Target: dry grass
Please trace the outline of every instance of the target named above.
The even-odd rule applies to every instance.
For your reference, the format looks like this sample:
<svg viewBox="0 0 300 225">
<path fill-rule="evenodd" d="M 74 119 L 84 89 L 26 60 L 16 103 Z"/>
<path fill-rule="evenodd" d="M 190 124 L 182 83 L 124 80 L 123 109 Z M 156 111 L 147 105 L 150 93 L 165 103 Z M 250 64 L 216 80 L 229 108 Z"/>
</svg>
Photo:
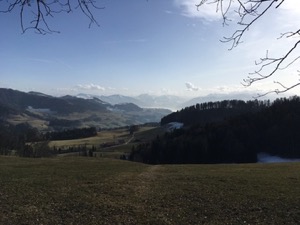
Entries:
<svg viewBox="0 0 300 225">
<path fill-rule="evenodd" d="M 99 145 L 107 142 L 111 142 L 115 141 L 119 139 L 129 140 L 131 137 L 128 132 L 127 129 L 117 129 L 113 130 L 106 130 L 99 132 L 98 132 L 97 136 L 86 138 L 70 140 L 66 140 L 52 141 L 49 143 L 50 147 L 56 146 L 57 147 L 65 148 L 75 146 L 85 145 L 88 147 L 95 146 L 99 146 Z"/>
<path fill-rule="evenodd" d="M 33 127 L 35 127 L 40 130 L 47 130 L 48 128 L 48 122 L 45 120 L 39 119 L 29 116 L 25 114 L 21 114 L 23 115 L 13 115 L 8 119 L 6 120 L 10 123 L 14 125 L 22 124 L 23 123 L 27 123 Z"/>
<path fill-rule="evenodd" d="M 161 129 L 155 127 L 148 126 L 142 127 L 134 134 L 134 138 L 131 134 L 130 136 L 128 129 L 124 128 L 109 130 L 105 130 L 98 132 L 97 136 L 86 138 L 71 140 L 67 140 L 51 141 L 49 144 L 50 147 L 55 147 L 63 149 L 67 149 L 70 147 L 87 146 L 85 147 L 91 148 L 92 146 L 96 147 L 96 151 L 98 151 L 93 154 L 98 157 L 112 158 L 119 159 L 121 155 L 127 154 L 132 151 L 132 147 L 137 143 L 131 143 L 138 139 L 141 141 L 149 141 L 153 137 L 154 137 L 161 132 Z M 101 144 L 106 143 L 114 142 L 118 143 L 118 140 L 122 140 L 126 143 L 121 144 L 117 144 L 114 146 L 103 148 L 102 149 Z M 61 156 L 73 156 L 79 154 L 73 153 L 68 154 L 64 154 Z"/>
<path fill-rule="evenodd" d="M 0 157 L 0 224 L 128 224 L 262 224 L 299 224 L 300 218 L 300 163 L 280 164 L 218 165 L 168 165 L 152 166 L 124 161 L 96 158 L 80 158 L 27 159 Z"/>
</svg>

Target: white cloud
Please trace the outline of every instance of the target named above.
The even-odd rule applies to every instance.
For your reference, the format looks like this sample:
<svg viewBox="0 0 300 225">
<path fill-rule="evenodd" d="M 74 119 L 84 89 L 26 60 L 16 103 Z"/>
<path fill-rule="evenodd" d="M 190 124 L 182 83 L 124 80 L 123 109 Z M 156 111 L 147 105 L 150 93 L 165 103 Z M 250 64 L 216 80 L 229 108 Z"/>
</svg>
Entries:
<svg viewBox="0 0 300 225">
<path fill-rule="evenodd" d="M 266 56 L 266 51 L 267 49 L 270 57 L 280 57 L 285 54 L 295 43 L 299 39 L 298 35 L 292 38 L 284 38 L 278 39 L 281 33 L 299 30 L 300 12 L 300 0 L 286 0 L 281 4 L 279 8 L 275 8 L 276 4 L 260 19 L 252 25 L 249 31 L 245 33 L 242 39 L 242 44 L 228 54 L 222 52 L 218 58 L 219 59 L 223 58 L 223 64 L 225 63 L 228 65 L 222 67 L 218 63 L 218 67 L 214 68 L 215 72 L 219 72 L 221 68 L 224 75 L 232 76 L 230 75 L 234 73 L 236 77 L 240 77 L 240 81 L 248 76 L 248 73 L 259 69 L 261 65 L 255 66 L 255 61 L 259 61 L 259 59 Z M 200 7 L 199 10 L 203 10 L 208 12 L 198 12 L 195 5 L 201 1 L 199 0 L 173 0 L 180 9 L 183 15 L 191 17 L 199 17 L 208 20 L 215 20 L 219 17 L 215 17 L 216 11 L 216 4 L 206 4 Z M 290 66 L 284 71 L 277 71 L 275 75 L 270 78 L 267 83 L 261 81 L 253 84 L 254 89 L 260 88 L 261 92 L 265 92 L 278 88 L 278 86 L 274 85 L 273 81 L 280 81 L 285 84 L 295 83 L 298 78 L 297 71 L 299 68 L 299 61 Z M 235 30 L 243 28 L 235 23 L 239 19 L 233 10 L 235 6 L 230 9 L 229 19 L 233 19 L 233 23 L 223 31 L 225 33 L 219 35 L 230 37 Z M 292 54 L 290 56 L 285 65 L 286 65 L 300 55 L 300 47 Z M 264 71 L 264 74 L 268 74 L 272 66 L 267 66 Z M 221 87 L 219 91 L 226 92 L 231 91 L 226 88 Z M 224 45 L 230 48 L 231 46 L 231 42 Z M 287 74 L 295 74 L 293 79 Z M 235 58 L 239 59 L 237 64 L 235 60 L 230 60 Z M 206 2 L 214 2 L 210 0 Z M 216 13 L 220 16 L 220 12 Z M 252 87 L 247 88 L 251 89 Z"/>
<path fill-rule="evenodd" d="M 82 85 L 80 84 L 76 86 L 77 89 L 84 90 L 92 90 L 103 91 L 107 90 L 105 88 L 99 85 L 94 84 L 90 84 Z"/>
<path fill-rule="evenodd" d="M 300 1 L 298 0 L 287 0 L 289 1 L 285 1 L 280 5 L 280 9 L 288 10 L 290 12 L 288 13 L 293 13 L 297 14 L 295 13 L 299 14 L 300 12 Z"/>
<path fill-rule="evenodd" d="M 300 11 L 300 1 L 298 0 L 289 0 L 283 2 L 278 9 L 277 17 L 276 18 L 277 26 L 284 30 L 281 31 L 282 33 L 290 31 L 295 31 L 299 29 Z"/>
<path fill-rule="evenodd" d="M 174 0 L 174 4 L 179 8 L 181 9 L 181 14 L 188 17 L 193 17 L 204 18 L 204 19 L 213 21 L 216 20 L 221 19 L 221 15 L 216 9 L 216 4 L 205 4 L 200 7 L 197 8 L 196 5 L 199 4 L 200 0 Z"/>
<path fill-rule="evenodd" d="M 201 2 L 201 0 L 173 0 L 175 5 L 181 10 L 181 14 L 188 17 L 201 18 L 211 21 L 222 19 L 222 13 L 218 10 L 218 6 L 216 2 L 212 0 L 208 1 L 199 7 L 195 6 Z M 278 10 L 284 14 L 287 19 L 291 18 L 291 16 L 296 17 L 294 16 L 300 17 L 300 0 L 287 0 L 282 3 L 278 9 Z M 228 19 L 233 19 L 237 16 L 236 9 L 238 9 L 239 3 L 230 1 L 230 9 L 227 14 L 230 18 Z M 223 1 L 223 4 L 229 4 L 229 0 L 228 2 Z M 299 22 L 294 18 L 293 22 Z M 250 3 L 245 3 L 248 7 Z M 226 9 L 227 7 L 223 5 L 223 8 Z"/>
<path fill-rule="evenodd" d="M 195 85 L 189 82 L 186 82 L 185 84 L 187 88 L 188 91 L 197 91 L 201 88 L 195 86 Z"/>
</svg>

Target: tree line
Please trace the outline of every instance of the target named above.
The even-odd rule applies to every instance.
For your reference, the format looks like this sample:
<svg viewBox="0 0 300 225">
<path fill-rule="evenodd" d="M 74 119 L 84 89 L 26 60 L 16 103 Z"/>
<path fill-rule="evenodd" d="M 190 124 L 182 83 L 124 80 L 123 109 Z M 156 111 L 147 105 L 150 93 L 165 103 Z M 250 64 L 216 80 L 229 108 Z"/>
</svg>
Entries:
<svg viewBox="0 0 300 225">
<path fill-rule="evenodd" d="M 239 101 L 225 101 L 212 104 L 203 104 L 204 107 L 192 106 L 166 117 L 162 119 L 162 124 L 166 124 L 169 121 L 176 122 L 182 122 L 187 124 L 184 128 L 165 133 L 163 136 L 157 136 L 155 140 L 135 146 L 129 156 L 130 160 L 153 164 L 170 163 L 250 163 L 257 162 L 257 153 L 262 152 L 288 158 L 300 158 L 300 98 L 296 97 L 286 98 L 278 99 L 273 102 L 251 101 L 247 102 Z M 225 111 L 225 118 L 223 115 L 217 116 L 216 115 Z M 210 121 L 206 123 L 202 116 Z M 181 119 L 178 121 L 171 118 Z"/>
<path fill-rule="evenodd" d="M 97 131 L 95 127 L 85 128 L 81 128 L 66 130 L 59 132 L 52 132 L 42 133 L 37 129 L 30 126 L 29 124 L 25 123 L 14 126 L 6 122 L 7 121 L 0 120 L 0 155 L 8 155 L 12 154 L 17 155 L 24 157 L 45 157 L 57 154 L 59 153 L 58 149 L 51 149 L 48 144 L 50 140 L 68 140 L 73 139 L 84 138 L 93 136 L 97 135 Z M 83 152 L 89 150 L 83 149 Z M 81 151 L 81 147 L 77 149 Z"/>
<path fill-rule="evenodd" d="M 269 107 L 271 103 L 269 100 L 261 101 L 255 100 L 246 102 L 241 100 L 223 100 L 225 101 L 208 102 L 202 103 L 187 107 L 179 111 L 170 114 L 166 116 L 161 119 L 161 125 L 167 124 L 171 122 L 178 122 L 183 123 L 186 125 L 194 124 L 196 123 L 205 124 L 209 122 L 214 122 L 219 121 L 242 114 L 249 113 L 257 112 L 265 108 Z"/>
<path fill-rule="evenodd" d="M 81 128 L 71 129 L 67 129 L 63 131 L 55 132 L 47 132 L 44 136 L 46 140 L 67 140 L 83 138 L 95 136 L 97 135 L 97 129 L 94 127 L 90 127 L 88 128 Z"/>
</svg>

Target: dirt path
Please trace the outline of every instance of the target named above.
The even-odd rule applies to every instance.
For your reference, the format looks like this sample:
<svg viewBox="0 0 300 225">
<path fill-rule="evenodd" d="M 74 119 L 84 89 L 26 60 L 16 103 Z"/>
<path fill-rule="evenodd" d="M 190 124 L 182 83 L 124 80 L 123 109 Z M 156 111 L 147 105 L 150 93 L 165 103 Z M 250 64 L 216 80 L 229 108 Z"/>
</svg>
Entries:
<svg viewBox="0 0 300 225">
<path fill-rule="evenodd" d="M 154 199 L 158 196 L 157 189 L 157 185 L 160 185 L 159 179 L 160 181 L 162 174 L 163 166 L 159 165 L 155 165 L 148 168 L 138 176 L 138 180 L 139 184 L 135 187 L 135 195 L 139 198 L 141 202 L 140 209 L 143 213 L 145 218 L 155 218 L 155 220 L 149 223 L 151 224 L 152 223 L 165 224 L 169 225 L 173 224 L 164 213 L 165 212 L 159 211 L 157 210 L 157 206 Z"/>
<path fill-rule="evenodd" d="M 138 179 L 137 177 L 139 183 L 135 188 L 136 196 L 137 194 L 140 198 L 147 197 L 148 197 L 149 192 L 151 192 L 151 186 L 155 185 L 155 182 L 158 175 L 162 166 L 160 165 L 153 165 L 155 166 L 151 166 L 144 171 L 140 174 L 139 173 Z"/>
</svg>

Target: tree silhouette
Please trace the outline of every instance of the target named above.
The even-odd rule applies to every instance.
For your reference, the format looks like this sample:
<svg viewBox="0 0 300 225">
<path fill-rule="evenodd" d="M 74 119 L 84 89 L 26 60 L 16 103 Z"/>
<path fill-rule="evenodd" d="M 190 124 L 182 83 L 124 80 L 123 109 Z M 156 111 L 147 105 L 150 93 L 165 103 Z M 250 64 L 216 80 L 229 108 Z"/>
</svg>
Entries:
<svg viewBox="0 0 300 225">
<path fill-rule="evenodd" d="M 223 38 L 222 42 L 227 42 L 231 43 L 230 50 L 238 46 L 242 41 L 245 34 L 253 25 L 270 11 L 273 9 L 277 9 L 283 5 L 286 0 L 236 0 L 238 1 L 230 0 L 202 0 L 195 6 L 198 8 L 205 4 L 215 4 L 217 12 L 220 12 L 223 19 L 223 25 L 228 25 L 231 20 L 230 17 L 235 16 L 239 18 L 237 23 L 238 27 L 231 36 Z M 247 78 L 243 80 L 243 86 L 250 86 L 254 83 L 260 81 L 265 80 L 273 76 L 277 71 L 286 69 L 290 65 L 300 61 L 300 56 L 296 54 L 296 49 L 299 49 L 300 41 L 300 29 L 281 33 L 278 38 L 281 39 L 285 38 L 293 42 L 292 47 L 287 50 L 281 57 L 271 57 L 268 51 L 266 51 L 266 55 L 255 62 L 258 67 L 258 69 L 249 74 Z M 278 94 L 285 92 L 300 85 L 300 81 L 290 86 L 287 86 L 280 82 L 274 80 L 274 83 L 278 84 L 279 88 L 261 95 L 258 95 L 258 97 L 274 92 Z M 300 74 L 300 69 L 296 71 Z"/>
<path fill-rule="evenodd" d="M 93 10 L 98 9 L 103 9 L 104 7 L 98 7 L 96 1 L 92 0 L 28 0 L 0 0 L 0 12 L 3 13 L 19 12 L 20 18 L 21 28 L 23 33 L 30 29 L 35 31 L 40 34 L 45 34 L 54 32 L 59 33 L 59 31 L 52 30 L 52 29 L 48 24 L 48 19 L 56 14 L 63 13 L 70 13 L 75 10 L 80 10 L 89 20 L 89 28 L 92 24 L 99 25 L 93 14 Z M 29 20 L 26 19 L 29 18 Z"/>
</svg>

